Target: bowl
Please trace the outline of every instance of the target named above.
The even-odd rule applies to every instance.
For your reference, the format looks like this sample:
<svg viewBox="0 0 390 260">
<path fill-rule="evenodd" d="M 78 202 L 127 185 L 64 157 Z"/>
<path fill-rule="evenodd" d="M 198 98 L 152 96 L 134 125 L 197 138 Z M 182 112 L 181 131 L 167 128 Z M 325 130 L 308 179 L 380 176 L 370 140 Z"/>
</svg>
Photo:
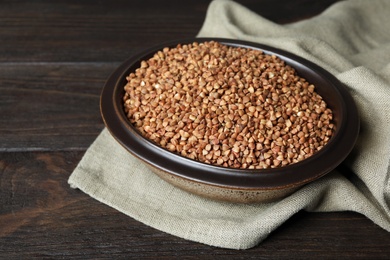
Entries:
<svg viewBox="0 0 390 260">
<path fill-rule="evenodd" d="M 102 91 L 100 103 L 102 118 L 107 128 L 115 139 L 134 156 L 147 165 L 159 177 L 177 187 L 190 193 L 216 200 L 238 203 L 248 203 L 269 202 L 281 199 L 289 195 L 304 185 L 314 181 L 325 175 L 334 169 L 346 158 L 353 148 L 359 134 L 359 119 L 357 109 L 353 99 L 344 85 L 331 74 L 314 63 L 283 50 L 256 43 L 237 40 L 217 38 L 195 38 L 168 42 L 152 47 L 131 57 L 118 67 L 108 79 Z M 261 50 L 265 53 L 277 56 L 295 69 L 299 76 L 303 77 L 316 86 L 316 90 L 323 98 L 333 113 L 334 132 L 330 140 L 322 149 L 303 161 L 276 168 L 258 169 L 238 169 L 211 165 L 187 158 L 171 152 L 144 138 L 126 117 L 123 106 L 124 87 L 127 81 L 126 76 L 140 66 L 140 62 L 153 56 L 153 54 L 165 47 L 174 47 L 178 44 L 185 44 L 195 42 L 201 42 L 213 40 L 229 46 L 249 48 Z"/>
</svg>

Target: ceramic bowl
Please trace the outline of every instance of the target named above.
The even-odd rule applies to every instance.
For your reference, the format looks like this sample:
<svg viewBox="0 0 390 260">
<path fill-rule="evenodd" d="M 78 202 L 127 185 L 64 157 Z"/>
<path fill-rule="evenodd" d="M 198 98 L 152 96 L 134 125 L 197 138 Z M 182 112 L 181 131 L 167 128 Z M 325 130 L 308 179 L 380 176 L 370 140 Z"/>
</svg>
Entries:
<svg viewBox="0 0 390 260">
<path fill-rule="evenodd" d="M 184 40 L 168 42 L 148 49 L 131 57 L 116 69 L 106 82 L 101 95 L 101 113 L 106 126 L 116 140 L 133 155 L 148 166 L 153 172 L 166 181 L 188 192 L 212 199 L 240 203 L 269 202 L 284 198 L 304 185 L 314 181 L 325 175 L 337 167 L 347 156 L 351 151 L 357 139 L 359 130 L 359 119 L 355 103 L 345 86 L 332 75 L 317 65 L 302 58 L 282 50 L 255 43 L 235 40 L 216 38 L 195 38 Z M 274 54 L 296 69 L 298 75 L 305 78 L 316 86 L 316 91 L 321 95 L 333 112 L 334 116 L 335 132 L 327 144 L 319 151 L 310 157 L 300 162 L 277 168 L 257 170 L 237 169 L 216 166 L 185 158 L 160 147 L 143 137 L 139 133 L 129 122 L 124 112 L 122 100 L 126 82 L 126 76 L 140 66 L 140 61 L 152 57 L 154 53 L 166 47 L 175 47 L 178 43 L 182 44 L 215 40 L 227 45 L 263 50 L 265 54 Z"/>
</svg>

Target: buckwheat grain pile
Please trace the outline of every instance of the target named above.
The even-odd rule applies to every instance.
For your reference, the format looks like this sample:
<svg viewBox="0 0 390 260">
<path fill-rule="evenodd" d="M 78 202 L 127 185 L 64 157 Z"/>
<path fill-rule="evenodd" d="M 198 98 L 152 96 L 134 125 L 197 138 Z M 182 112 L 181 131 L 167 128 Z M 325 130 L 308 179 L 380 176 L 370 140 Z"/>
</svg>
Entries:
<svg viewBox="0 0 390 260">
<path fill-rule="evenodd" d="M 128 76 L 123 99 L 126 113 L 130 121 L 143 136 L 174 153 L 206 163 L 232 168 L 259 169 L 280 167 L 301 161 L 317 152 L 328 142 L 334 131 L 333 116 L 322 97 L 316 93 L 315 86 L 298 76 L 295 70 L 276 56 L 266 54 L 258 50 L 227 46 L 213 41 L 200 43 L 184 44 L 158 51 L 152 58 L 142 61 L 140 67 Z"/>
</svg>

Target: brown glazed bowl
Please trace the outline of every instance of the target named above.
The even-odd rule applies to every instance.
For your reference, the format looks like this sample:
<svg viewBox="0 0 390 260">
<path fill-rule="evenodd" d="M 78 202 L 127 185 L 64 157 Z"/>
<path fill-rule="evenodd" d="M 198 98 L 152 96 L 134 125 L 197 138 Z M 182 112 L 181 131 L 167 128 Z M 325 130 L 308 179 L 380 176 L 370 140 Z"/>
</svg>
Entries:
<svg viewBox="0 0 390 260">
<path fill-rule="evenodd" d="M 268 202 L 283 198 L 295 191 L 300 187 L 321 177 L 333 170 L 344 160 L 351 151 L 357 139 L 359 130 L 359 119 L 355 103 L 345 86 L 332 75 L 320 67 L 302 58 L 282 50 L 255 43 L 219 38 L 195 38 L 185 40 L 169 42 L 148 49 L 130 58 L 116 69 L 107 81 L 101 95 L 101 113 L 106 126 L 116 140 L 133 155 L 148 166 L 153 172 L 166 181 L 188 192 L 216 200 L 244 203 L 261 202 Z M 334 122 L 336 129 L 328 143 L 319 151 L 310 157 L 300 162 L 282 167 L 261 170 L 235 169 L 211 165 L 180 156 L 160 147 L 143 137 L 139 133 L 129 122 L 123 110 L 123 103 L 124 87 L 126 83 L 126 76 L 140 66 L 141 61 L 152 57 L 154 53 L 166 47 L 175 47 L 179 43 L 184 44 L 212 40 L 228 45 L 262 50 L 264 53 L 276 55 L 297 70 L 298 74 L 316 86 L 316 90 L 323 98 L 334 113 Z"/>
</svg>

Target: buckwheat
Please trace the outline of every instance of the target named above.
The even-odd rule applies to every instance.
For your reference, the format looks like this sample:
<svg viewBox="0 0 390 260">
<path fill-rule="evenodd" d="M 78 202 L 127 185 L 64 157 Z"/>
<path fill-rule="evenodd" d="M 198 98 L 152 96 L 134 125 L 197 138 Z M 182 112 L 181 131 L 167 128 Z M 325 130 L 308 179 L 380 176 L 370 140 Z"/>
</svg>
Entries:
<svg viewBox="0 0 390 260">
<path fill-rule="evenodd" d="M 304 160 L 323 148 L 333 135 L 334 130 L 333 115 L 323 99 L 315 90 L 315 86 L 299 76 L 293 68 L 274 55 L 268 55 L 258 50 L 227 46 L 213 41 L 180 45 L 158 51 L 151 59 L 140 61 L 140 67 L 128 75 L 123 99 L 124 109 L 129 120 L 143 136 L 170 151 L 195 160 L 224 167 L 257 169 L 281 167 Z"/>
</svg>

